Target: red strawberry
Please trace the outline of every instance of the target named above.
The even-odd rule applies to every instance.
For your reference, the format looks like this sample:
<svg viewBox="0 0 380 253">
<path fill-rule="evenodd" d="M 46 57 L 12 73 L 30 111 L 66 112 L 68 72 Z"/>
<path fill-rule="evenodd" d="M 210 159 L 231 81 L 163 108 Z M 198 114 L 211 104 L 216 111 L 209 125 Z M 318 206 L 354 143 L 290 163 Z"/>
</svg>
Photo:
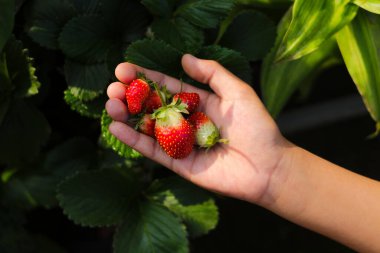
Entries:
<svg viewBox="0 0 380 253">
<path fill-rule="evenodd" d="M 195 130 L 196 144 L 202 147 L 206 148 L 210 148 L 214 145 L 219 142 L 224 143 L 229 142 L 225 139 L 220 139 L 220 134 L 218 129 L 215 125 L 210 119 L 209 117 L 202 112 L 194 112 L 188 119 L 191 124 L 195 127 Z"/>
<path fill-rule="evenodd" d="M 154 138 L 155 136 L 154 130 L 155 128 L 155 119 L 152 119 L 152 115 L 150 114 L 144 114 L 143 116 L 137 124 L 136 127 L 139 131 Z"/>
<path fill-rule="evenodd" d="M 157 92 L 157 91 L 153 90 L 155 91 L 151 91 L 149 96 L 146 101 L 144 106 L 145 108 L 146 113 L 153 113 L 153 111 L 161 107 L 162 105 L 161 99 L 160 98 Z"/>
<path fill-rule="evenodd" d="M 199 105 L 200 99 L 199 95 L 196 93 L 180 92 L 173 97 L 173 102 L 175 102 L 179 99 L 185 104 L 187 105 L 187 110 L 190 114 L 196 111 Z"/>
<path fill-rule="evenodd" d="M 126 98 L 128 105 L 128 109 L 131 114 L 137 114 L 141 112 L 142 110 L 142 106 L 148 97 L 150 93 L 150 88 L 148 84 L 148 83 L 141 79 L 134 79 L 128 86 L 126 90 Z"/>
<path fill-rule="evenodd" d="M 155 135 L 160 145 L 169 156 L 175 159 L 179 159 L 187 157 L 191 153 L 195 141 L 194 130 L 192 125 L 182 116 L 181 112 L 187 112 L 183 105 L 173 104 L 162 107 L 154 112 L 154 116 L 156 119 L 155 131 Z"/>
</svg>

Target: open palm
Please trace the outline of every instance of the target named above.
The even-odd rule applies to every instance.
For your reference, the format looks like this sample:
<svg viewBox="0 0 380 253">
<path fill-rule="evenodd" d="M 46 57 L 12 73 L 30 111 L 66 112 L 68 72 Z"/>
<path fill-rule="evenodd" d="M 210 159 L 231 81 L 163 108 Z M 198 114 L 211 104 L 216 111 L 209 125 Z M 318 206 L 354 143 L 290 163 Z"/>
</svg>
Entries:
<svg viewBox="0 0 380 253">
<path fill-rule="evenodd" d="M 252 88 L 214 61 L 198 59 L 190 55 L 185 55 L 182 60 L 183 67 L 188 75 L 199 82 L 208 84 L 215 93 L 211 93 L 186 84 L 182 86 L 182 91 L 199 93 L 201 99 L 200 110 L 206 113 L 220 129 L 222 138 L 229 139 L 229 144 L 217 144 L 207 152 L 203 149 L 195 149 L 187 158 L 177 160 L 170 157 L 162 150 L 157 141 L 146 135 L 139 133 L 126 124 L 128 113 L 124 99 L 126 86 L 122 83 L 127 83 L 136 78 L 136 72 L 144 72 L 148 78 L 161 84 L 165 84 L 172 93 L 178 93 L 181 85 L 178 80 L 154 71 L 148 70 L 132 64 L 126 63 L 119 64 L 115 72 L 120 82 L 112 83 L 108 88 L 107 92 L 110 99 L 106 105 L 107 110 L 114 121 L 110 126 L 110 132 L 126 144 L 139 151 L 145 156 L 162 164 L 187 179 L 200 186 L 222 194 L 254 202 L 258 202 L 267 189 L 272 174 L 280 162 L 287 143 L 278 130 L 276 125 L 268 113 Z"/>
</svg>

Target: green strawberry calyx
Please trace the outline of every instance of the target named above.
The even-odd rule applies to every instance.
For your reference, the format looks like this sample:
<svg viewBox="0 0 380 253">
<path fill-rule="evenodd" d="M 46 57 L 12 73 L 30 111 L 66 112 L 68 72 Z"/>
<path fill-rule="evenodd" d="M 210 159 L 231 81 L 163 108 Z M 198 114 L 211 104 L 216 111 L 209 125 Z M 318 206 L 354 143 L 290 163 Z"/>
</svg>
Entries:
<svg viewBox="0 0 380 253">
<path fill-rule="evenodd" d="M 152 118 L 157 120 L 157 124 L 161 125 L 162 126 L 175 126 L 179 125 L 184 118 L 181 113 L 185 113 L 188 114 L 187 107 L 187 105 L 183 103 L 179 100 L 175 101 L 174 101 L 170 104 L 162 107 L 154 111 L 152 115 Z"/>
</svg>

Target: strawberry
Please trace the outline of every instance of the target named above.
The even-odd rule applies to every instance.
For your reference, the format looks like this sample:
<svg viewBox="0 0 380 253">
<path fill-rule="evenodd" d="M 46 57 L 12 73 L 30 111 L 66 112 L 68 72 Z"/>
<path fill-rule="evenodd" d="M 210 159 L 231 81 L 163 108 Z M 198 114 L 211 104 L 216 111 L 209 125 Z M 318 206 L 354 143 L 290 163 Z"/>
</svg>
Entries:
<svg viewBox="0 0 380 253">
<path fill-rule="evenodd" d="M 187 110 L 190 114 L 196 111 L 199 105 L 200 99 L 199 95 L 197 93 L 179 92 L 181 93 L 177 93 L 173 98 L 174 103 L 175 102 L 179 99 L 181 100 L 181 102 L 187 105 Z"/>
<path fill-rule="evenodd" d="M 152 115 L 150 114 L 144 114 L 138 123 L 137 122 L 136 128 L 141 132 L 154 138 L 155 136 L 154 130 L 155 128 L 155 119 L 152 119 Z"/>
<path fill-rule="evenodd" d="M 202 112 L 194 112 L 188 119 L 190 123 L 194 126 L 195 130 L 195 132 L 196 144 L 204 148 L 210 148 L 219 142 L 221 143 L 225 143 L 229 142 L 225 139 L 221 139 L 220 136 L 219 130 L 215 125 L 210 119 L 209 117 Z"/>
<path fill-rule="evenodd" d="M 134 115 L 140 113 L 142 110 L 142 106 L 148 97 L 150 93 L 150 87 L 147 82 L 142 79 L 134 79 L 128 86 L 126 90 L 126 98 L 129 112 Z"/>
<path fill-rule="evenodd" d="M 187 112 L 183 104 L 176 103 L 172 103 L 172 104 L 162 107 L 154 112 L 152 116 L 156 119 L 155 130 L 155 135 L 158 142 L 165 152 L 171 157 L 175 159 L 179 159 L 187 157 L 192 151 L 195 140 L 194 130 L 192 125 L 184 118 L 181 112 Z"/>
<path fill-rule="evenodd" d="M 162 105 L 161 99 L 160 98 L 157 92 L 157 91 L 153 90 L 155 91 L 151 91 L 149 96 L 146 101 L 144 105 L 146 114 L 147 113 L 153 113 L 153 111 L 161 107 Z"/>
</svg>

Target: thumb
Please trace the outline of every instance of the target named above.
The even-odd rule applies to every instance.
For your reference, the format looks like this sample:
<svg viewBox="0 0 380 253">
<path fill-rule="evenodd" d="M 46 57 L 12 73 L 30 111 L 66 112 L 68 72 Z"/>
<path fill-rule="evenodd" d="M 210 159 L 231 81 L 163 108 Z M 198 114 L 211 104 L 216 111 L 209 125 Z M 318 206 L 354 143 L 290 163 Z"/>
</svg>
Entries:
<svg viewBox="0 0 380 253">
<path fill-rule="evenodd" d="M 217 62 L 213 60 L 206 60 L 197 58 L 189 54 L 185 54 L 182 58 L 182 65 L 186 73 L 192 78 L 197 81 L 205 84 L 209 84 L 211 88 L 219 97 L 224 98 L 235 98 L 240 97 L 244 94 L 248 92 L 248 88 L 250 90 L 249 93 L 253 92 L 252 88 L 247 84 L 230 72 Z"/>
</svg>

